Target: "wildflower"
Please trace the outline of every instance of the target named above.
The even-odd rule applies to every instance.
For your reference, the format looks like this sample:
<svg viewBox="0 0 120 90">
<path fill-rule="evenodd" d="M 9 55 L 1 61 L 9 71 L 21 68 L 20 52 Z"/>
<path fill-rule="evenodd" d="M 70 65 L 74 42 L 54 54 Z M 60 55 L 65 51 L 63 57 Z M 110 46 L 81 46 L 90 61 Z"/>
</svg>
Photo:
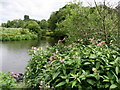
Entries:
<svg viewBox="0 0 120 90">
<path fill-rule="evenodd" d="M 99 41 L 101 41 L 101 39 L 96 39 Z"/>
<path fill-rule="evenodd" d="M 92 68 L 92 71 L 96 71 L 97 69 L 96 68 Z"/>
<path fill-rule="evenodd" d="M 63 47 L 66 48 L 66 46 Z"/>
<path fill-rule="evenodd" d="M 65 60 L 63 59 L 58 60 L 61 62 L 62 62 Z"/>
<path fill-rule="evenodd" d="M 105 43 L 105 41 L 101 41 L 101 43 Z"/>
<path fill-rule="evenodd" d="M 40 83 L 41 87 L 43 85 L 43 81 L 40 81 L 39 85 Z"/>
<path fill-rule="evenodd" d="M 37 48 L 37 52 L 38 51 L 41 49 Z"/>
<path fill-rule="evenodd" d="M 42 66 L 46 68 L 46 65 Z"/>
<path fill-rule="evenodd" d="M 72 45 L 67 46 L 70 47 L 72 47 Z"/>
<path fill-rule="evenodd" d="M 75 45 L 77 43 L 72 43 L 72 45 Z"/>
<path fill-rule="evenodd" d="M 34 50 L 34 53 L 36 53 L 36 50 Z"/>
<path fill-rule="evenodd" d="M 102 43 L 98 43 L 97 46 L 102 46 Z"/>
<path fill-rule="evenodd" d="M 13 75 L 13 77 L 17 77 L 17 75 Z"/>
<path fill-rule="evenodd" d="M 46 88 L 50 88 L 50 86 L 46 86 Z"/>
<path fill-rule="evenodd" d="M 90 40 L 92 42 L 95 40 L 93 39 L 89 38 L 91 39 L 87 39 Z"/>
<path fill-rule="evenodd" d="M 58 40 L 58 44 L 62 42 L 62 40 Z"/>
<path fill-rule="evenodd" d="M 54 59 L 58 58 L 54 56 L 53 56 Z"/>
<path fill-rule="evenodd" d="M 58 51 L 56 51 L 56 54 L 60 52 Z"/>
<path fill-rule="evenodd" d="M 52 61 L 52 57 L 50 57 L 49 60 Z"/>
<path fill-rule="evenodd" d="M 35 50 L 38 48 L 32 46 L 32 49 Z"/>
<path fill-rule="evenodd" d="M 32 48 L 33 49 L 34 49 L 33 45 Z"/>
</svg>

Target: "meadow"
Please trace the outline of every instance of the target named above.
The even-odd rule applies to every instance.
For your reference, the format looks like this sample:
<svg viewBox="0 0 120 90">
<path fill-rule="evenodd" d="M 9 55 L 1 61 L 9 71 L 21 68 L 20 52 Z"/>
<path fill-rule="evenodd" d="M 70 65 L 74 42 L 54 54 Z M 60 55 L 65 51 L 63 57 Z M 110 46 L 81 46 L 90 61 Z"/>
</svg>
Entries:
<svg viewBox="0 0 120 90">
<path fill-rule="evenodd" d="M 38 36 L 33 33 L 29 32 L 29 30 L 28 29 L 16 28 L 8 28 L 0 27 L 0 34 L 1 38 L 0 36 L 0 41 L 14 41 L 25 40 L 36 39 L 37 37 Z"/>
</svg>

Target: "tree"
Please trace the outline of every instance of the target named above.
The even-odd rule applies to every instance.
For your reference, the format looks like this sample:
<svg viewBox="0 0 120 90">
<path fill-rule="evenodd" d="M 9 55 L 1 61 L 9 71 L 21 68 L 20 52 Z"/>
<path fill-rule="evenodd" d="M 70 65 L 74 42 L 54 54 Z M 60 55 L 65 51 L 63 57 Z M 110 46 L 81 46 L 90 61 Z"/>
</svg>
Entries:
<svg viewBox="0 0 120 90">
<path fill-rule="evenodd" d="M 59 29 L 65 31 L 67 31 L 67 34 L 70 40 L 76 40 L 80 38 L 87 38 L 85 39 L 92 38 L 100 38 L 108 42 L 109 43 L 108 41 L 110 41 L 110 37 L 112 39 L 116 38 L 117 25 L 118 19 L 117 21 L 117 16 L 116 9 L 111 8 L 106 6 L 106 5 L 102 4 L 104 5 L 98 5 L 94 7 L 83 7 L 80 3 L 74 4 L 74 3 L 71 5 L 75 7 L 73 8 L 71 8 L 70 13 L 66 16 L 65 20 L 64 20 L 57 24 L 57 26 L 56 30 Z"/>
<path fill-rule="evenodd" d="M 39 24 L 42 30 L 43 29 L 47 29 L 48 27 L 48 22 L 44 19 L 42 19 Z"/>
<path fill-rule="evenodd" d="M 24 24 L 23 28 L 28 28 L 29 30 L 38 34 L 40 34 L 40 27 L 37 22 L 33 21 L 26 21 Z"/>
<path fill-rule="evenodd" d="M 29 16 L 28 15 L 24 15 L 24 20 L 26 20 L 24 21 L 29 20 Z"/>
<path fill-rule="evenodd" d="M 65 20 L 67 15 L 69 15 L 72 8 L 73 9 L 76 7 L 72 4 L 68 4 L 66 5 L 58 10 L 58 11 L 52 13 L 49 19 L 48 18 L 49 27 L 53 32 L 57 27 L 57 25 L 56 24 L 61 22 Z"/>
</svg>

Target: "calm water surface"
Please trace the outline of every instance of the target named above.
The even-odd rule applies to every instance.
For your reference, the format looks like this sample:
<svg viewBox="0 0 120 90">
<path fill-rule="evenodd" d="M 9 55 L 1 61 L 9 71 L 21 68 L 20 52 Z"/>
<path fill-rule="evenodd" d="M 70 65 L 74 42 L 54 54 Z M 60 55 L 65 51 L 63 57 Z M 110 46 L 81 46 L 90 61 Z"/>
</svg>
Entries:
<svg viewBox="0 0 120 90">
<path fill-rule="evenodd" d="M 28 49 L 31 49 L 32 46 L 38 47 L 42 47 L 44 50 L 46 47 L 47 46 L 53 46 L 56 41 L 55 39 L 51 38 L 46 38 L 48 39 L 37 40 L 21 41 L 14 41 L 0 42 L 0 58 L 1 56 L 0 61 L 0 71 L 5 72 L 9 71 L 12 72 L 18 73 L 20 72 L 24 72 L 25 70 L 25 68 L 27 64 L 31 57 L 28 52 Z"/>
</svg>

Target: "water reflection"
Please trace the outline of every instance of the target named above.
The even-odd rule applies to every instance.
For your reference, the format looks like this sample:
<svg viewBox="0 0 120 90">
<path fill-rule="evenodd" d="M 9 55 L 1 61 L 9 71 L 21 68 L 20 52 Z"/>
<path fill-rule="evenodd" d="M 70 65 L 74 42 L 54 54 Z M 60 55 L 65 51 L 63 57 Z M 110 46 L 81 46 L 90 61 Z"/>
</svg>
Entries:
<svg viewBox="0 0 120 90">
<path fill-rule="evenodd" d="M 42 47 L 44 49 L 47 47 L 45 46 L 50 46 L 54 45 L 54 43 L 58 40 L 56 40 L 52 38 L 48 38 L 46 39 L 37 40 L 21 41 L 14 41 L 0 42 L 0 54 L 2 58 L 0 58 L 1 60 L 0 59 L 0 64 L 2 64 L 0 68 L 2 68 L 2 72 L 11 71 L 9 72 L 14 72 L 18 73 L 19 72 L 24 72 L 25 70 L 25 66 L 26 68 L 27 63 L 31 57 L 28 53 L 28 49 L 31 49 L 32 46 L 38 47 Z"/>
</svg>

